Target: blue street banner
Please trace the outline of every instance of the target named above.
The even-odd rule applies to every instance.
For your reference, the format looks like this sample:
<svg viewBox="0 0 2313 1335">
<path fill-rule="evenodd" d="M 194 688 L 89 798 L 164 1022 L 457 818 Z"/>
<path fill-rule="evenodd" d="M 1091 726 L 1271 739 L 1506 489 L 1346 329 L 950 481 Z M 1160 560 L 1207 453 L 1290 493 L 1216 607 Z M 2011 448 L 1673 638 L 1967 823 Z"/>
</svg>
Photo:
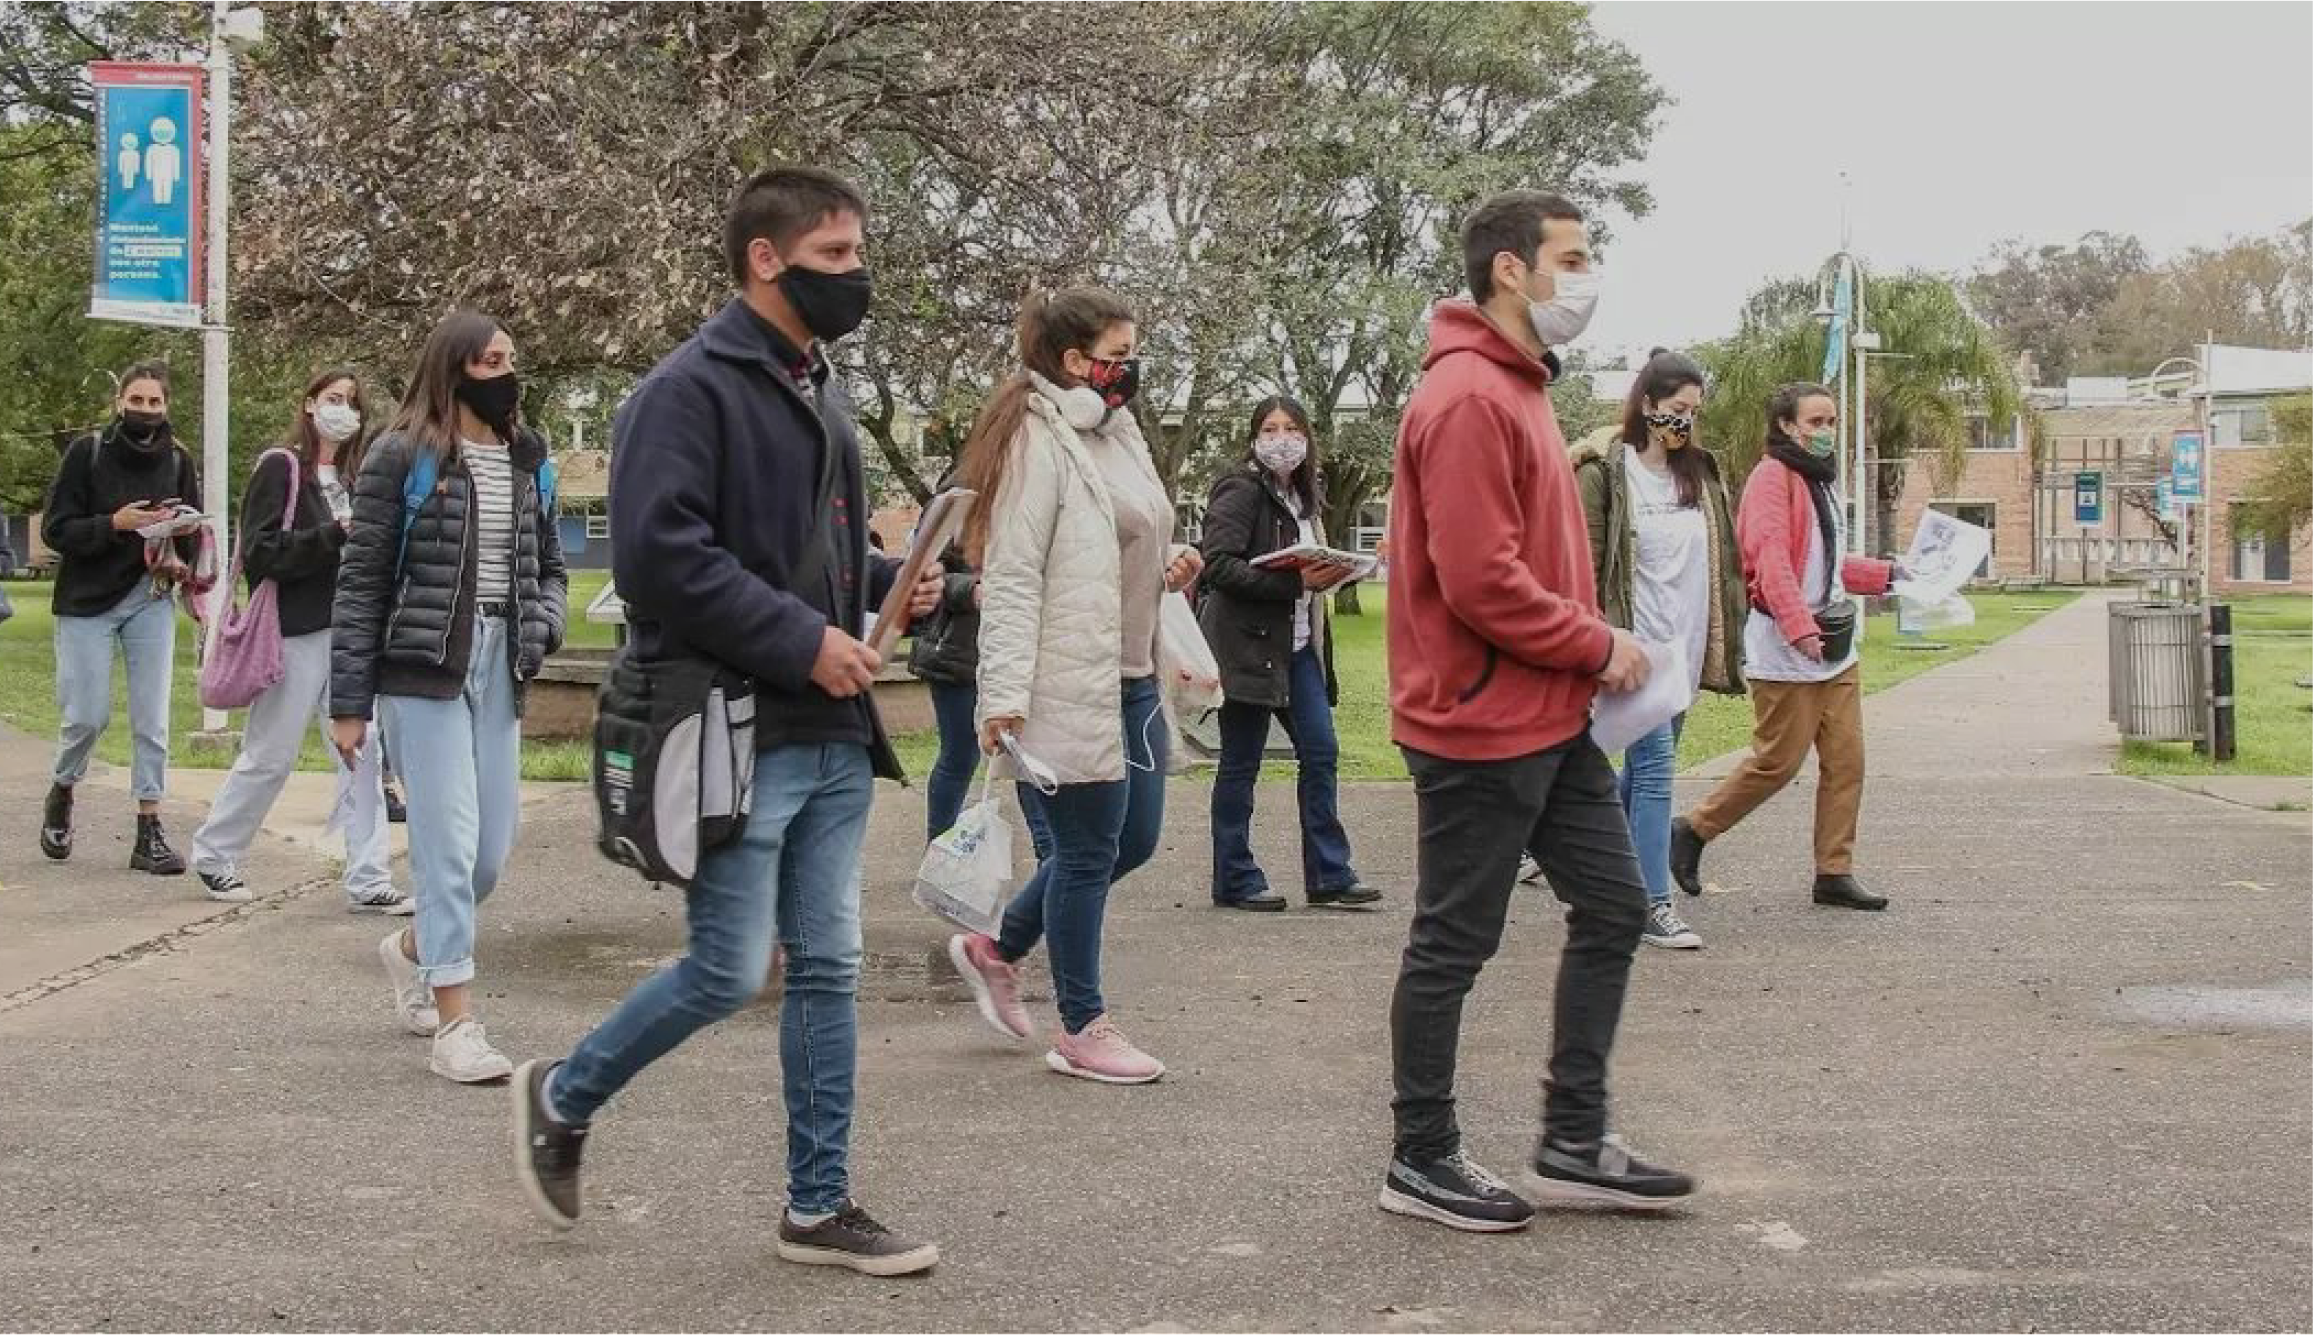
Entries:
<svg viewBox="0 0 2313 1335">
<path fill-rule="evenodd" d="M 2179 519 L 2173 489 L 2173 481 L 2169 478 L 2160 478 L 2156 486 L 2156 509 L 2159 519 L 2165 523 L 2176 523 Z"/>
<path fill-rule="evenodd" d="M 95 281 L 88 313 L 93 318 L 194 328 L 201 324 L 203 156 L 202 120 L 203 72 L 197 65 L 97 61 L 89 67 L 97 95 L 98 163 L 104 187 L 99 194 Z"/>
<path fill-rule="evenodd" d="M 1828 332 L 1822 383 L 1829 385 L 1837 383 L 1845 368 L 1848 335 L 1853 312 L 1853 294 L 1851 270 L 1842 262 L 1835 283 L 1832 320 Z"/>
<path fill-rule="evenodd" d="M 2177 432 L 2173 438 L 2173 454 L 2171 476 L 2173 498 L 2181 502 L 2197 502 L 2204 498 L 2204 471 L 2205 460 L 2204 441 L 2200 432 Z"/>
<path fill-rule="evenodd" d="M 2103 477 L 2101 472 L 2083 471 L 2075 474 L 2075 520 L 2078 525 L 2092 527 L 2101 525 L 2103 518 Z"/>
</svg>

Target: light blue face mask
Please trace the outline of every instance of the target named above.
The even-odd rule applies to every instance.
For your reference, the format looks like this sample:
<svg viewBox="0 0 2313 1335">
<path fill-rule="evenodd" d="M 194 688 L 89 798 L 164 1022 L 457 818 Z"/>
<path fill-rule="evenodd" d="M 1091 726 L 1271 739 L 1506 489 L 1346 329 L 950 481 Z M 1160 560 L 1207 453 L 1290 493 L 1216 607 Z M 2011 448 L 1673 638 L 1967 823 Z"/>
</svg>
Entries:
<svg viewBox="0 0 2313 1335">
<path fill-rule="evenodd" d="M 1814 432 L 1805 437 L 1802 444 L 1809 453 L 1818 458 L 1830 458 L 1836 453 L 1837 441 L 1834 433 L 1828 429 Z"/>
</svg>

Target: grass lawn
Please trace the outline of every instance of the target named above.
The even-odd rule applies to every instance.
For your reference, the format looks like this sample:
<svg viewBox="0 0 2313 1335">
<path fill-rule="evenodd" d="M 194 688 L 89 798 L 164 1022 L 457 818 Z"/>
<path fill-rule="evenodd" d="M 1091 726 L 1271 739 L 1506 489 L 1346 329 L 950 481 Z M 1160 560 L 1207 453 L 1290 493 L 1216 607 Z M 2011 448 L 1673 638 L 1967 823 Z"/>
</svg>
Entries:
<svg viewBox="0 0 2313 1335">
<path fill-rule="evenodd" d="M 59 722 L 54 686 L 53 623 L 48 582 L 9 581 L 4 585 L 17 614 L 0 626 L 0 721 L 52 744 Z M 200 727 L 201 715 L 197 692 L 196 628 L 180 610 L 176 643 L 176 678 L 171 704 L 172 766 L 191 768 L 229 768 L 234 755 L 192 746 L 184 739 Z M 587 742 L 525 742 L 522 776 L 535 780 L 582 780 L 588 776 L 591 759 Z M 607 572 L 576 572 L 571 576 L 569 637 L 572 647 L 612 647 L 614 627 L 587 625 L 579 614 L 607 580 Z M 112 722 L 97 747 L 98 759 L 117 766 L 128 764 L 130 743 L 125 698 L 125 666 L 115 666 Z M 307 738 L 299 768 L 326 771 L 328 760 L 317 730 Z"/>
<path fill-rule="evenodd" d="M 1354 780 L 1403 780 L 1408 777 L 1400 754 L 1389 739 L 1385 599 L 1370 591 L 1364 596 L 1365 616 L 1335 618 L 1336 663 L 1341 676 L 1341 701 L 1336 718 L 1342 749 L 1342 777 Z M 1970 595 L 1978 617 L 1975 625 L 1937 632 L 1930 638 L 1950 648 L 1932 651 L 1900 649 L 1893 614 L 1869 618 L 1863 660 L 1866 690 L 1876 691 L 1968 655 L 2072 600 L 2077 594 L 2061 590 L 2044 593 Z M 1705 694 L 1689 714 L 1680 752 L 1681 765 L 1696 764 L 1741 747 L 1751 735 L 1752 713 L 1748 698 Z M 936 735 L 924 732 L 899 738 L 900 751 L 911 775 L 925 774 L 937 752 Z M 1290 767 L 1274 763 L 1271 775 L 1290 774 Z"/>
<path fill-rule="evenodd" d="M 2236 757 L 2222 766 L 2195 752 L 2189 743 L 2125 742 L 2118 766 L 2120 772 L 2139 775 L 2222 775 L 2313 776 L 2313 691 L 2298 687 L 2297 681 L 2313 672 L 2313 596 L 2276 594 L 2233 599 Z"/>
</svg>

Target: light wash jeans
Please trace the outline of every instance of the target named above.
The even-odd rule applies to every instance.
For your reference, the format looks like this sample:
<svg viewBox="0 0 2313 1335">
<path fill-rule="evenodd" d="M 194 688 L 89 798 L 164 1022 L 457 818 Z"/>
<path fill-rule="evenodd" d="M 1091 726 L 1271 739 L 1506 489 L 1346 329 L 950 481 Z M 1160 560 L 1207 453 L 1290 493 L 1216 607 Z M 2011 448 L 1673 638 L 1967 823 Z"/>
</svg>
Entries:
<svg viewBox="0 0 2313 1335">
<path fill-rule="evenodd" d="M 241 752 L 211 806 L 208 817 L 194 835 L 192 865 L 197 873 L 235 872 L 297 763 L 306 729 L 317 726 L 327 743 L 331 632 L 325 630 L 282 639 L 283 679 L 254 700 L 246 714 Z M 376 768 L 370 767 L 366 786 L 355 792 L 346 841 L 345 890 L 351 900 L 374 896 L 390 887 L 388 824 Z M 345 779 L 345 768 L 333 745 L 324 746 L 341 785 Z"/>
<path fill-rule="evenodd" d="M 165 795 L 175 626 L 174 601 L 156 595 L 148 577 L 110 610 L 91 617 L 55 617 L 54 640 L 61 727 L 53 774 L 54 782 L 67 787 L 78 784 L 110 719 L 115 645 L 125 654 L 132 744 L 132 797 L 138 801 L 158 801 Z"/>
<path fill-rule="evenodd" d="M 686 897 L 689 940 L 686 956 L 645 981 L 581 1042 L 555 1075 L 547 1095 L 555 1118 L 584 1123 L 633 1078 L 699 1030 L 734 1014 L 764 989 L 775 941 L 785 949 L 784 997 L 780 1012 L 780 1062 L 786 1110 L 790 1207 L 804 1215 L 838 1211 L 848 1195 L 848 1147 L 854 1104 L 857 990 L 862 947 L 859 865 L 873 782 L 869 753 L 859 745 L 782 746 L 757 755 L 749 823 L 737 840 L 706 853 Z"/>
<path fill-rule="evenodd" d="M 421 977 L 431 987 L 456 986 L 473 980 L 477 906 L 494 891 L 514 843 L 519 819 L 519 721 L 504 618 L 476 618 L 472 654 L 461 695 L 449 701 L 392 695 L 379 697 L 379 708 L 393 740 L 398 771 L 406 781 L 411 879 L 416 901 L 415 932 Z"/>
<path fill-rule="evenodd" d="M 1671 879 L 1668 860 L 1673 788 L 1677 767 L 1677 748 L 1685 717 L 1683 713 L 1631 745 L 1624 754 L 1618 787 L 1650 907 L 1668 904 L 1671 898 Z"/>
</svg>

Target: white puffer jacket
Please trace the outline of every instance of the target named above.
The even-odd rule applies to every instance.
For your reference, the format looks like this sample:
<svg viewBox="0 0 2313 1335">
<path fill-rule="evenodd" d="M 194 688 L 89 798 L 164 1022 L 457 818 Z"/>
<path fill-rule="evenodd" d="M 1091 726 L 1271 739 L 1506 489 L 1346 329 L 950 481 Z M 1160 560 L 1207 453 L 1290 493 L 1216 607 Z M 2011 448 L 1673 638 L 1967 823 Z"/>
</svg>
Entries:
<svg viewBox="0 0 2313 1335">
<path fill-rule="evenodd" d="M 1053 769 L 1062 783 L 1112 782 L 1127 777 L 1121 722 L 1121 570 L 1113 502 L 1093 450 L 1126 449 L 1154 484 L 1158 476 L 1134 417 L 1127 411 L 1107 412 L 1098 395 L 1089 389 L 1064 390 L 1032 372 L 1024 426 L 1014 440 L 993 505 L 983 567 L 978 679 L 978 719 L 1022 717 L 1022 749 Z"/>
</svg>

